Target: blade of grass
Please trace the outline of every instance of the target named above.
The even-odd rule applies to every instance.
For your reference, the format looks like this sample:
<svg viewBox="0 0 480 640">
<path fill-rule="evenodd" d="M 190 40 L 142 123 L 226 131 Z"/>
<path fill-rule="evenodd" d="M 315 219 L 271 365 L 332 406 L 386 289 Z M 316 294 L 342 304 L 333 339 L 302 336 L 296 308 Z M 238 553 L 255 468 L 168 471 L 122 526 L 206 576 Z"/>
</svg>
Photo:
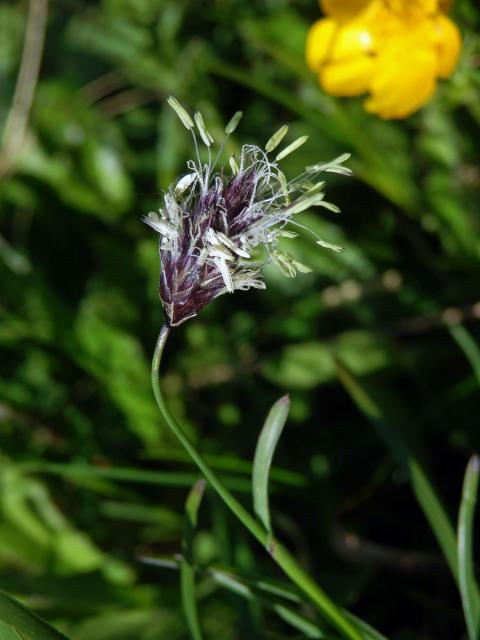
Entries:
<svg viewBox="0 0 480 640">
<path fill-rule="evenodd" d="M 272 605 L 267 607 L 275 611 L 280 618 L 291 626 L 304 634 L 308 638 L 323 639 L 327 640 L 327 636 L 318 627 L 313 624 L 304 616 L 287 606 L 277 603 L 273 603 Z"/>
<path fill-rule="evenodd" d="M 277 581 L 248 578 L 232 570 L 217 566 L 212 566 L 205 568 L 196 566 L 196 571 L 209 576 L 220 586 L 248 600 L 256 599 L 266 608 L 276 612 L 285 622 L 309 638 L 333 639 L 335 636 L 330 635 L 314 621 L 292 608 L 294 604 L 305 608 L 306 602 L 302 601 L 300 593 L 287 584 Z M 140 561 L 155 567 L 179 570 L 181 560 L 177 555 L 159 558 L 139 557 Z M 344 614 L 348 617 L 362 630 L 365 640 L 387 640 L 387 638 L 359 618 L 344 610 Z"/>
<path fill-rule="evenodd" d="M 198 474 L 186 472 L 167 472 L 143 470 L 127 467 L 96 467 L 91 465 L 74 463 L 49 463 L 34 462 L 17 465 L 24 471 L 34 473 L 43 473 L 53 475 L 58 475 L 74 479 L 98 477 L 124 482 L 151 484 L 175 487 L 191 487 L 198 478 Z M 243 492 L 251 492 L 251 484 L 246 478 L 234 477 L 226 477 L 224 481 L 225 485 L 232 489 Z"/>
<path fill-rule="evenodd" d="M 463 352 L 469 362 L 479 385 L 480 385 L 480 349 L 470 333 L 463 325 L 459 324 L 450 326 L 449 329 L 450 334 Z"/>
<path fill-rule="evenodd" d="M 356 616 L 345 610 L 345 614 L 355 623 L 356 623 L 365 635 L 368 640 L 388 640 L 385 636 L 372 627 L 367 623 L 361 619 Z"/>
<path fill-rule="evenodd" d="M 212 468 L 220 471 L 225 470 L 251 476 L 253 466 L 251 462 L 232 455 L 225 455 L 205 454 L 205 459 Z M 305 487 L 307 483 L 307 479 L 304 474 L 282 468 L 272 466 L 270 470 L 270 479 L 276 483 L 297 488 L 298 487 Z M 176 449 L 154 449 L 149 451 L 142 457 L 149 460 L 155 460 L 183 462 L 190 465 L 194 464 L 186 452 Z"/>
<path fill-rule="evenodd" d="M 14 628 L 1 622 L 0 623 L 0 640 L 22 640 L 21 636 L 18 633 Z"/>
<path fill-rule="evenodd" d="M 456 556 L 453 556 L 452 544 L 455 537 L 452 524 L 430 480 L 420 464 L 414 456 L 410 455 L 408 458 L 408 469 L 414 493 L 435 535 L 455 579 L 458 583 L 458 566 Z"/>
<path fill-rule="evenodd" d="M 198 518 L 198 512 L 203 496 L 205 488 L 205 480 L 202 479 L 197 481 L 191 490 L 186 501 L 185 512 L 186 516 L 182 546 L 182 559 L 180 563 L 180 572 L 182 603 L 183 608 L 191 636 L 193 640 L 202 640 L 202 636 L 197 606 L 197 601 L 195 591 L 195 573 L 193 553 L 193 541 Z"/>
<path fill-rule="evenodd" d="M 468 463 L 464 480 L 458 523 L 458 550 L 459 584 L 464 613 L 470 640 L 478 640 L 480 628 L 480 611 L 478 597 L 478 586 L 476 582 L 474 568 L 473 533 L 474 519 L 480 470 L 480 460 L 479 456 L 473 456 Z"/>
<path fill-rule="evenodd" d="M 226 589 L 248 600 L 258 600 L 262 605 L 271 610 L 275 611 L 277 615 L 291 626 L 304 634 L 306 638 L 326 639 L 325 633 L 306 617 L 280 602 L 264 597 L 249 584 L 244 581 L 235 574 L 217 569 L 211 569 L 209 573 L 216 583 Z"/>
<path fill-rule="evenodd" d="M 371 423 L 399 463 L 408 473 L 414 494 L 427 519 L 455 579 L 458 584 L 458 570 L 456 537 L 453 526 L 442 505 L 429 479 L 416 458 L 409 450 L 405 441 L 402 437 L 388 420 L 379 406 L 341 362 L 337 360 L 336 365 L 338 378 L 351 397 L 355 404 Z"/>
<path fill-rule="evenodd" d="M 258 439 L 254 457 L 252 475 L 253 500 L 254 510 L 256 514 L 268 532 L 272 534 L 269 504 L 269 495 L 268 491 L 269 475 L 275 449 L 284 427 L 288 416 L 290 402 L 288 396 L 284 396 L 273 405 L 267 417 Z"/>
<path fill-rule="evenodd" d="M 27 636 L 31 640 L 68 640 L 66 636 L 61 633 L 47 623 L 35 613 L 13 598 L 4 592 L 0 590 L 0 620 L 9 625 L 23 635 Z"/>
<path fill-rule="evenodd" d="M 263 581 L 244 578 L 233 571 L 216 566 L 205 568 L 196 566 L 195 570 L 203 575 L 208 575 L 218 585 L 250 601 L 256 601 L 266 608 L 274 611 L 288 624 L 293 628 L 304 633 L 306 637 L 323 639 L 327 637 L 322 629 L 307 617 L 288 606 L 288 603 L 302 604 L 300 596 L 297 592 L 293 592 L 290 587 L 282 585 L 267 584 Z M 181 565 L 182 559 L 177 556 L 169 556 L 158 558 L 139 557 L 138 560 L 146 564 L 157 567 L 178 570 Z M 282 601 L 282 599 L 288 600 L 287 605 Z"/>
</svg>

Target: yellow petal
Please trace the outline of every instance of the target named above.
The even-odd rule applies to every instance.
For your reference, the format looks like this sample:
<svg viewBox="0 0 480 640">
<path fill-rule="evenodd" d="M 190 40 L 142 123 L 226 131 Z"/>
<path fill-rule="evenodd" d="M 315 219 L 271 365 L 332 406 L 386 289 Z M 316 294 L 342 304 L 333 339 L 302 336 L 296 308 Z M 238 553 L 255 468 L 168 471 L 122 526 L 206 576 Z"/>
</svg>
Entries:
<svg viewBox="0 0 480 640">
<path fill-rule="evenodd" d="M 337 32 L 338 26 L 335 20 L 328 18 L 319 20 L 313 24 L 308 33 L 306 43 L 306 49 L 305 53 L 307 63 L 311 70 L 317 71 L 320 66 L 330 54 L 332 47 L 334 38 Z"/>
<path fill-rule="evenodd" d="M 373 0 L 320 0 L 320 5 L 324 13 L 339 20 L 349 20 L 356 16 L 371 4 Z"/>
<path fill-rule="evenodd" d="M 404 51 L 402 56 L 396 47 L 386 55 L 380 57 L 378 64 L 378 71 L 371 84 L 371 96 L 365 103 L 365 107 L 368 112 L 377 114 L 381 117 L 387 119 L 407 117 L 428 101 L 435 89 L 435 80 L 437 69 L 437 60 L 434 50 L 426 49 Z"/>
<path fill-rule="evenodd" d="M 341 26 L 338 31 L 334 40 L 329 59 L 333 61 L 342 60 L 349 58 L 362 56 L 373 52 L 373 40 L 372 35 L 365 25 L 353 23 Z"/>
<path fill-rule="evenodd" d="M 439 56 L 438 61 L 438 68 L 437 75 L 441 78 L 446 78 L 450 76 L 454 69 L 458 60 L 462 45 L 461 35 L 457 27 L 450 19 L 445 16 L 440 15 L 435 18 L 435 39 Z"/>
<path fill-rule="evenodd" d="M 385 0 L 385 3 L 388 9 L 394 13 L 410 17 L 434 15 L 438 9 L 439 0 Z"/>
<path fill-rule="evenodd" d="M 370 56 L 365 55 L 338 62 L 330 63 L 325 64 L 321 69 L 319 75 L 320 84 L 325 91 L 331 95 L 349 97 L 359 95 L 368 91 L 375 71 L 376 59 Z"/>
</svg>

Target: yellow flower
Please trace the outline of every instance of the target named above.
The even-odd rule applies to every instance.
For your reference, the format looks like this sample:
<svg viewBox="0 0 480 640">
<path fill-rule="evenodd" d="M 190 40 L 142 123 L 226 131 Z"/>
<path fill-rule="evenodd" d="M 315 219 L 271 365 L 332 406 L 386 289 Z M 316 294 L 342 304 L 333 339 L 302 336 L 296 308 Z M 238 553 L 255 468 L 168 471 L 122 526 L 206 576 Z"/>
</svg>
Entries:
<svg viewBox="0 0 480 640">
<path fill-rule="evenodd" d="M 306 45 L 306 57 L 308 66 L 318 73 L 320 85 L 328 93 L 335 96 L 355 96 L 365 93 L 370 94 L 365 103 L 366 110 L 383 118 L 404 118 L 414 112 L 429 100 L 435 89 L 437 78 L 447 78 L 454 70 L 461 48 L 461 39 L 457 26 L 445 15 L 451 2 L 447 0 L 319 0 L 326 17 L 317 21 L 310 29 Z"/>
</svg>

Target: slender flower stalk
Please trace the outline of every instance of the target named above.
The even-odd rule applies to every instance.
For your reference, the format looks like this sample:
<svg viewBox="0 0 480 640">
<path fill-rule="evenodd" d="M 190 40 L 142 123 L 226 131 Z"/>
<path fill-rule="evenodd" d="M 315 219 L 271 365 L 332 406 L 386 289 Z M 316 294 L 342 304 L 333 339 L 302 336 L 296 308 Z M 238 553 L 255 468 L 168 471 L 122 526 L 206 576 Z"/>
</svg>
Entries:
<svg viewBox="0 0 480 640">
<path fill-rule="evenodd" d="M 229 161 L 230 170 L 216 168 L 224 147 L 222 143 L 216 159 L 212 161 L 211 148 L 214 141 L 199 111 L 193 117 L 173 98 L 169 98 L 169 103 L 185 127 L 192 133 L 197 159 L 187 162 L 188 171 L 164 194 L 164 206 L 159 213 L 150 213 L 145 220 L 160 235 L 160 297 L 165 311 L 166 321 L 159 334 L 152 362 L 151 377 L 154 396 L 167 424 L 214 490 L 236 517 L 269 552 L 273 559 L 318 608 L 333 627 L 347 640 L 362 640 L 363 636 L 321 588 L 304 572 L 295 559 L 243 506 L 226 488 L 170 413 L 162 393 L 159 378 L 160 363 L 167 338 L 171 329 L 196 315 L 200 310 L 221 294 L 253 288 L 266 288 L 261 276 L 261 267 L 272 260 L 288 278 L 310 269 L 279 248 L 280 237 L 294 237 L 298 234 L 288 229 L 287 225 L 303 226 L 292 220 L 296 214 L 312 206 L 322 206 L 337 212 L 336 207 L 324 200 L 323 183 L 317 179 L 321 172 L 351 173 L 342 163 L 349 157 L 345 155 L 332 162 L 308 167 L 302 175 L 288 182 L 277 163 L 305 143 L 307 138 L 303 135 L 282 149 L 273 160 L 269 155 L 280 145 L 289 128 L 284 126 L 269 139 L 264 150 L 254 145 L 243 145 L 239 158 L 231 157 Z M 234 131 L 242 114 L 238 111 L 224 129 L 227 137 Z M 195 128 L 207 151 L 209 162 L 202 164 Z M 318 245 L 338 251 L 342 250 L 316 236 Z"/>
<path fill-rule="evenodd" d="M 170 412 L 165 401 L 161 388 L 159 379 L 160 365 L 165 345 L 171 328 L 164 323 L 159 334 L 152 362 L 151 379 L 154 395 L 158 406 L 169 428 L 189 454 L 213 489 L 231 511 L 259 543 L 267 548 L 273 560 L 296 585 L 303 591 L 322 613 L 332 626 L 340 632 L 345 639 L 352 640 L 364 640 L 363 636 L 353 623 L 349 620 L 322 589 L 305 572 L 286 548 L 264 529 L 262 525 L 257 521 L 229 491 L 220 479 L 207 463 Z"/>
</svg>

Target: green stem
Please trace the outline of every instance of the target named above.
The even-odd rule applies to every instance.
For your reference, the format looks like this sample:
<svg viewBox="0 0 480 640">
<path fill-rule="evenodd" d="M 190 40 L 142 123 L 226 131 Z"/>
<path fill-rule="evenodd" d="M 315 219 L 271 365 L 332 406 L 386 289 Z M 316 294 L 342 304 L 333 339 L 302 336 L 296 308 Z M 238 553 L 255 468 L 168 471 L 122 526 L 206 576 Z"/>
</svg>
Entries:
<svg viewBox="0 0 480 640">
<path fill-rule="evenodd" d="M 170 330 L 167 325 L 163 325 L 158 338 L 152 361 L 151 378 L 154 395 L 159 408 L 167 424 L 173 433 L 183 446 L 211 486 L 228 507 L 248 530 L 269 552 L 272 558 L 284 572 L 316 605 L 330 623 L 335 628 L 346 638 L 350 640 L 363 640 L 363 635 L 357 629 L 344 615 L 324 591 L 306 574 L 286 548 L 270 536 L 267 532 L 229 491 L 220 479 L 209 466 L 169 411 L 160 386 L 159 377 L 160 364 L 165 344 Z"/>
</svg>

